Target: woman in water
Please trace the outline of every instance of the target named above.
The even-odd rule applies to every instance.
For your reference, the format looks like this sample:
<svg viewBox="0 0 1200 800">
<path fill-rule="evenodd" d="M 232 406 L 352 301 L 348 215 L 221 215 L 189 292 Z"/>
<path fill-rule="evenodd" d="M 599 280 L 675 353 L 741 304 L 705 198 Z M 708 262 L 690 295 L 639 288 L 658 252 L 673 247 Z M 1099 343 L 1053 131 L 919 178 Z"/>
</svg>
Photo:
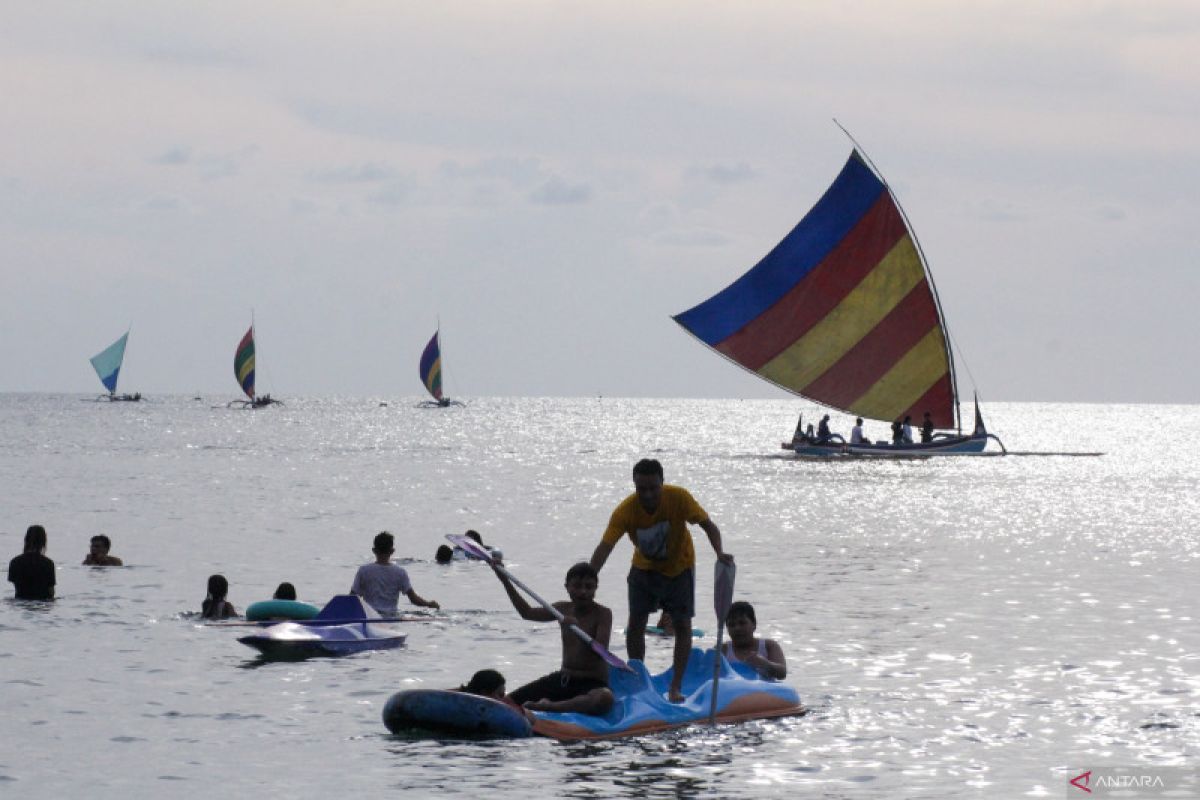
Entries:
<svg viewBox="0 0 1200 800">
<path fill-rule="evenodd" d="M 208 619 L 223 619 L 238 616 L 238 612 L 233 605 L 226 600 L 228 589 L 228 581 L 223 575 L 215 574 L 209 577 L 207 585 L 207 595 L 202 604 L 201 617 Z"/>
</svg>

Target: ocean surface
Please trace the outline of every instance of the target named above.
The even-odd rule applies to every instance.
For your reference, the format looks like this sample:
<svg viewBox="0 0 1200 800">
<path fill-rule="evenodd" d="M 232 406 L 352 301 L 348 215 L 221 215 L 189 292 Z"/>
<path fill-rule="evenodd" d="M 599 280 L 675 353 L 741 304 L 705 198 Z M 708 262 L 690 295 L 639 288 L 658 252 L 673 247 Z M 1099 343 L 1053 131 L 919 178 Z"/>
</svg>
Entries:
<svg viewBox="0 0 1200 800">
<path fill-rule="evenodd" d="M 808 797 L 853 798 L 1068 797 L 1068 780 L 1086 769 L 1108 766 L 1200 768 L 1200 454 L 1200 406 L 993 404 L 984 409 L 990 429 L 1014 452 L 1104 452 L 1098 457 L 1058 455 L 831 463 L 798 460 L 778 448 L 810 406 L 797 401 L 481 398 L 463 408 L 419 409 L 407 398 L 312 398 L 256 412 L 213 407 L 229 398 L 158 397 L 142 403 L 90 403 L 77 396 L 0 394 L 0 552 L 15 557 L 29 523 L 46 525 L 60 596 L 52 605 L 0 600 L 0 795 L 27 798 L 381 797 L 396 791 L 415 797 Z M 382 705 L 397 689 L 454 687 L 485 666 L 503 671 L 511 689 L 558 666 L 557 628 L 520 620 L 490 570 L 476 563 L 434 564 L 433 554 L 446 535 L 476 528 L 530 587 L 557 599 L 567 566 L 591 555 L 613 507 L 632 490 L 630 467 L 640 457 L 653 457 L 711 513 L 738 565 L 736 596 L 757 606 L 760 634 L 780 640 L 808 716 L 594 743 L 565 744 L 541 739 L 481 743 L 392 736 L 380 721 Z M 357 565 L 369 561 L 372 536 L 389 529 L 418 592 L 443 604 L 427 621 L 406 624 L 407 647 L 335 659 L 269 663 L 235 640 L 239 629 L 204 626 L 195 619 L 210 573 L 226 574 L 239 610 L 291 580 L 305 599 L 319 603 L 348 589 Z M 629 545 L 624 541 L 602 571 L 599 594 L 623 628 Z M 697 627 L 713 632 L 711 548 L 697 529 Z M 126 568 L 96 569 L 79 565 L 93 533 L 108 533 Z M 646 658 L 653 672 L 670 665 L 670 645 L 651 641 Z"/>
</svg>

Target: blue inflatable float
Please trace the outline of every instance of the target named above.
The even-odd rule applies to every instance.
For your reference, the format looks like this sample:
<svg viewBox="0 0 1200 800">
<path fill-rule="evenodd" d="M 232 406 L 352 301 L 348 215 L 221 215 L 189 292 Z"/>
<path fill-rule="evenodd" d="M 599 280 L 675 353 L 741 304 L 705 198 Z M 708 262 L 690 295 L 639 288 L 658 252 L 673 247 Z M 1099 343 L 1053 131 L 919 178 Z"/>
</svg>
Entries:
<svg viewBox="0 0 1200 800">
<path fill-rule="evenodd" d="M 531 721 L 532 733 L 566 741 L 613 738 L 652 733 L 708 721 L 710 711 L 714 650 L 693 650 L 681 685 L 686 701 L 676 704 L 665 699 L 673 670 L 652 676 L 641 661 L 629 661 L 632 672 L 610 669 L 610 686 L 617 700 L 607 714 L 597 716 L 571 713 L 525 712 L 499 701 L 463 693 L 434 690 L 408 690 L 392 696 L 384 707 L 383 720 L 393 733 L 416 728 L 458 736 L 527 736 Z M 786 684 L 761 678 L 749 665 L 733 664 L 722 658 L 716 717 L 722 723 L 804 714 L 805 710 L 796 691 Z"/>
</svg>

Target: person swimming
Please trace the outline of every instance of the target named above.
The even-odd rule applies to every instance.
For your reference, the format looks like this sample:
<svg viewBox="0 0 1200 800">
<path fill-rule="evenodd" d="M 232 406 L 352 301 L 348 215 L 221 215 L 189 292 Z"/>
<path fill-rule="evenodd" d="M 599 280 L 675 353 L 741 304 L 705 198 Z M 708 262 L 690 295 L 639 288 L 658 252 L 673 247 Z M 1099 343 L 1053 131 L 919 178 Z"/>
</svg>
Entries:
<svg viewBox="0 0 1200 800">
<path fill-rule="evenodd" d="M 457 691 L 503 701 L 505 697 L 506 681 L 501 673 L 493 669 L 484 669 L 476 672 L 467 684 L 460 686 Z"/>
</svg>

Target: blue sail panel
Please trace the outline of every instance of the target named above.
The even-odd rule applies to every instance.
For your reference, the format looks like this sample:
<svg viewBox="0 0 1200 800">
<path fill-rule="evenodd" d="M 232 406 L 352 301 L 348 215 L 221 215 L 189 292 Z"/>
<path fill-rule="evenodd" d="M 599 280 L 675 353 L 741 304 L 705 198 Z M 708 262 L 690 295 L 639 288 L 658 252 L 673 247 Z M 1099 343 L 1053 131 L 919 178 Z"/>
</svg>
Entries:
<svg viewBox="0 0 1200 800">
<path fill-rule="evenodd" d="M 100 353 L 90 359 L 90 361 L 103 384 L 109 393 L 115 393 L 119 374 L 123 361 L 128 335 L 128 331 L 122 337 Z"/>
<path fill-rule="evenodd" d="M 715 347 L 772 307 L 810 273 L 850 232 L 858 221 L 870 210 L 884 190 L 883 184 L 864 163 L 858 153 L 854 152 L 822 198 L 785 238 L 755 266 L 722 291 L 695 307 L 676 316 L 677 322 L 708 345 Z"/>
</svg>

